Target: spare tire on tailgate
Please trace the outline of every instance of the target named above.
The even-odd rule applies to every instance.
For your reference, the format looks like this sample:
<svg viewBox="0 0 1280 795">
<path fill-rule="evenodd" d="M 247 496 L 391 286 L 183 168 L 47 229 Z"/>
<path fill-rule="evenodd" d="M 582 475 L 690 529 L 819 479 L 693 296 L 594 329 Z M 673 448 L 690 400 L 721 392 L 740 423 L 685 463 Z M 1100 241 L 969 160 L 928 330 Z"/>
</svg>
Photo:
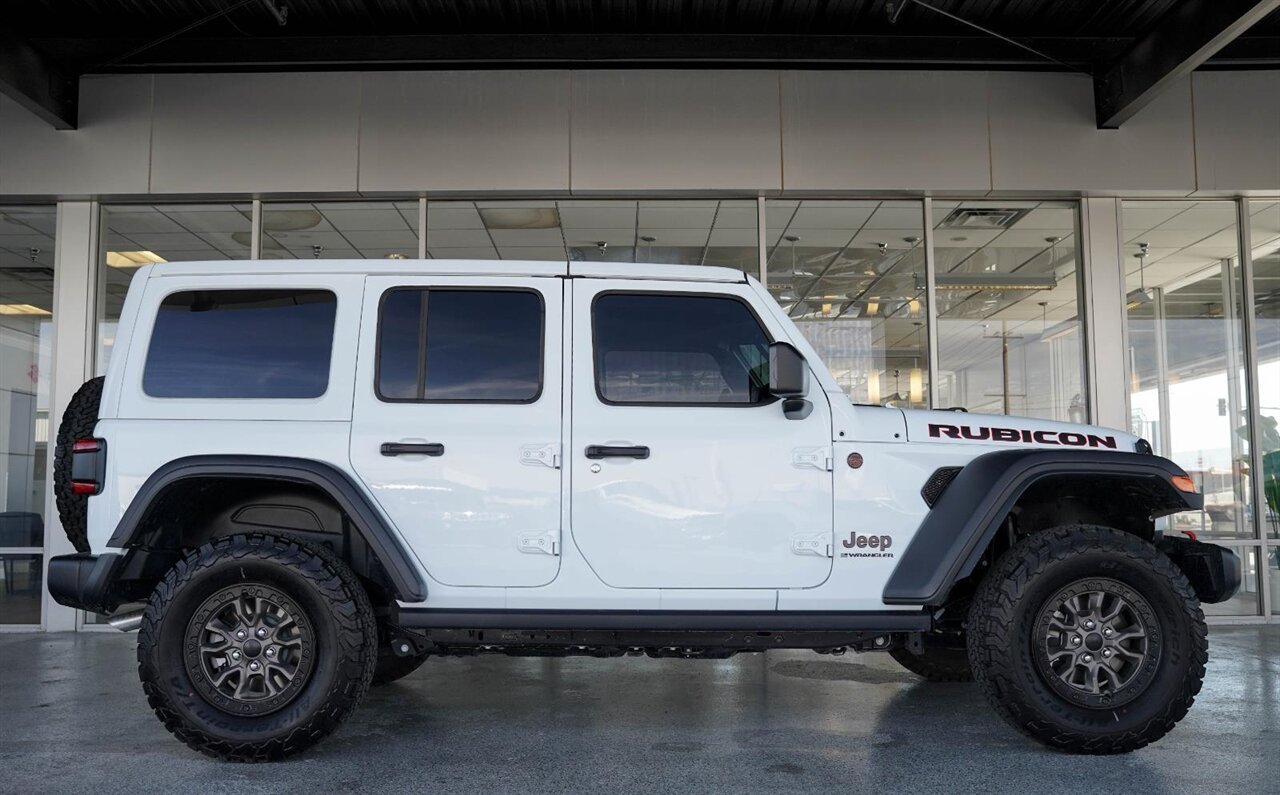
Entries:
<svg viewBox="0 0 1280 795">
<path fill-rule="evenodd" d="M 57 511 L 66 535 L 78 552 L 90 552 L 87 538 L 87 495 L 73 493 L 71 482 L 71 469 L 73 445 L 79 439 L 92 438 L 98 417 L 103 388 L 104 377 L 96 377 L 84 383 L 73 396 L 64 413 L 57 432 L 54 460 L 53 486 Z"/>
</svg>

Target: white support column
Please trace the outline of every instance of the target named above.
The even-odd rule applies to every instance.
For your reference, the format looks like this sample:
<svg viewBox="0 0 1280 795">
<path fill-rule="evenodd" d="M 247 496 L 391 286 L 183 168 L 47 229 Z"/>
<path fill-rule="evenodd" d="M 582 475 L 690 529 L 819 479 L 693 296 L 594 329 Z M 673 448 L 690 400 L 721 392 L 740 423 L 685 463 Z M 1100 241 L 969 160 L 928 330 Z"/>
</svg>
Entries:
<svg viewBox="0 0 1280 795">
<path fill-rule="evenodd" d="M 1086 345 L 1088 388 L 1091 408 L 1091 420 L 1094 424 L 1124 430 L 1129 429 L 1128 387 L 1126 373 L 1125 286 L 1122 250 L 1121 201 L 1112 197 L 1083 200 L 1081 221 L 1082 249 L 1083 306 L 1088 309 L 1084 324 Z"/>
<path fill-rule="evenodd" d="M 98 202 L 59 202 L 57 213 L 55 249 L 52 352 L 49 388 L 49 439 L 46 469 L 48 473 L 45 500 L 45 563 L 51 556 L 75 552 L 61 527 L 52 493 L 54 438 L 63 413 L 72 395 L 82 383 L 93 376 L 93 354 L 95 343 L 95 313 L 99 247 L 99 228 L 100 210 Z M 76 629 L 76 610 L 56 604 L 44 590 L 44 626 L 49 631 L 70 631 Z"/>
</svg>

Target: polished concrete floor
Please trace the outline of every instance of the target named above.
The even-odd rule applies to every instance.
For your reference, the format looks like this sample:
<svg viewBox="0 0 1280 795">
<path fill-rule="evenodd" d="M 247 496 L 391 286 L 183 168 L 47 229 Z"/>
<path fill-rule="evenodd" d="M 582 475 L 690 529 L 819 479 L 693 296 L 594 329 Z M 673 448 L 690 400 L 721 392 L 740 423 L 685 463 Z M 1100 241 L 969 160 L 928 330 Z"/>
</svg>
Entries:
<svg viewBox="0 0 1280 795">
<path fill-rule="evenodd" d="M 1211 632 L 1211 663 L 1204 689 L 1187 719 L 1160 743 L 1130 755 L 1105 758 L 1075 757 L 1043 749 L 1013 732 L 992 714 L 973 686 L 924 684 L 884 655 L 825 657 L 805 652 L 774 652 L 719 661 L 478 658 L 433 660 L 403 682 L 375 690 L 340 732 L 302 757 L 272 765 L 232 765 L 203 758 L 171 738 L 148 710 L 136 677 L 133 636 L 110 634 L 0 635 L 0 793 L 325 793 L 360 790 L 378 793 L 693 792 L 1062 792 L 1125 793 L 1280 792 L 1280 627 L 1218 627 Z"/>
</svg>

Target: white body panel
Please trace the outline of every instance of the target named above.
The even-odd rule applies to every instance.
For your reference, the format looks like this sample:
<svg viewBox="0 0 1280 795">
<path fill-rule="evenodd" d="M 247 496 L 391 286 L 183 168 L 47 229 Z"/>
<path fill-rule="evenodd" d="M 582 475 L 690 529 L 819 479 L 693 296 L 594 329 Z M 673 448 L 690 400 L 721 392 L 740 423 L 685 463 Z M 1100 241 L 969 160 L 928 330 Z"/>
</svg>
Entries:
<svg viewBox="0 0 1280 795">
<path fill-rule="evenodd" d="M 458 586 L 534 586 L 549 583 L 558 571 L 561 522 L 561 471 L 554 460 L 540 461 L 532 455 L 558 456 L 561 443 L 562 278 L 377 276 L 368 278 L 355 393 L 350 456 L 353 469 L 406 540 L 421 566 L 438 582 Z M 542 391 L 530 404 L 387 402 L 375 395 L 376 321 L 384 292 L 396 287 L 520 289 L 537 292 L 544 304 Z M 443 443 L 445 453 L 438 457 L 422 455 L 385 456 L 379 452 L 383 442 Z"/>
<path fill-rule="evenodd" d="M 215 454 L 284 455 L 321 461 L 347 473 L 391 525 L 427 584 L 426 606 L 436 608 L 594 610 L 915 610 L 882 604 L 883 587 L 928 511 L 919 490 L 931 473 L 1001 448 L 1084 446 L 1132 451 L 1135 437 L 1114 431 L 1028 419 L 852 406 L 812 348 L 760 284 L 728 269 L 603 263 L 329 262 L 174 263 L 142 269 L 134 278 L 120 323 L 96 433 L 109 442 L 105 491 L 89 501 L 89 538 L 94 551 L 101 552 L 139 488 L 159 467 L 179 457 Z M 786 420 L 778 403 L 744 408 L 607 405 L 595 393 L 590 328 L 591 296 L 606 289 L 684 291 L 734 295 L 748 302 L 773 339 L 793 343 L 810 364 L 813 414 L 803 421 Z M 316 400 L 181 400 L 149 398 L 140 390 L 147 345 L 159 300 L 179 288 L 302 287 L 330 288 L 339 297 L 328 390 Z M 523 405 L 382 403 L 373 390 L 378 297 L 391 284 L 490 285 L 538 289 L 546 302 L 543 390 L 537 402 Z M 380 456 L 382 441 L 443 441 L 447 452 L 439 458 Z M 652 458 L 587 460 L 586 444 L 647 444 Z M 559 443 L 561 468 L 520 464 L 522 449 Z M 519 550 L 521 536 L 558 533 L 557 555 Z M 832 470 L 797 464 L 794 452 L 822 449 L 831 456 Z M 797 553 L 792 540 L 800 535 L 828 540 L 830 551 Z M 856 451 L 863 459 L 856 470 L 845 462 Z"/>
<path fill-rule="evenodd" d="M 826 553 L 831 537 L 830 413 L 825 394 L 811 385 L 812 414 L 803 420 L 787 421 L 777 401 L 757 406 L 708 404 L 693 406 L 606 404 L 597 393 L 591 321 L 594 301 L 602 293 L 639 290 L 672 294 L 705 292 L 706 285 L 677 282 L 584 279 L 573 281 L 572 442 L 568 458 L 573 483 L 570 514 L 575 543 L 602 582 L 614 587 L 712 588 L 813 587 L 825 580 L 831 568 Z M 647 446 L 651 452 L 648 459 L 616 458 L 589 460 L 583 452 L 590 445 Z M 746 284 L 719 284 L 715 293 L 740 297 L 749 303 L 752 296 Z M 776 339 L 784 332 L 768 320 L 765 331 Z M 795 552 L 801 541 L 812 545 Z"/>
</svg>

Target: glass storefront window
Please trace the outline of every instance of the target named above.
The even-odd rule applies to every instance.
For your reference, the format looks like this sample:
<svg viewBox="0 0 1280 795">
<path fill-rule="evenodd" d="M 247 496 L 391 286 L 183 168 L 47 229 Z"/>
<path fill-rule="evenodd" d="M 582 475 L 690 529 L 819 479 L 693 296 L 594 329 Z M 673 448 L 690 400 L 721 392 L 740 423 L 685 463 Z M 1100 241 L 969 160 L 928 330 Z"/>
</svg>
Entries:
<svg viewBox="0 0 1280 795">
<path fill-rule="evenodd" d="M 0 625 L 37 625 L 41 623 L 42 579 L 49 431 L 49 378 L 51 363 L 54 275 L 54 236 L 57 210 L 53 207 L 0 207 Z"/>
<path fill-rule="evenodd" d="M 1280 537 L 1280 201 L 1255 201 L 1249 203 L 1256 337 L 1256 371 L 1259 399 L 1258 411 L 1259 459 L 1254 465 L 1261 467 L 1262 489 L 1265 502 L 1262 513 L 1264 534 L 1271 539 Z"/>
<path fill-rule="evenodd" d="M 838 201 L 808 200 L 767 202 L 767 282 L 769 290 L 822 357 L 853 402 L 920 408 L 928 405 L 927 293 L 922 201 Z"/>
<path fill-rule="evenodd" d="M 98 375 L 105 373 L 114 343 L 116 325 L 132 278 L 139 267 L 150 263 L 246 259 L 250 256 L 252 231 L 252 208 L 250 202 L 222 205 L 107 205 L 102 208 L 102 257 L 99 281 L 96 369 Z"/>
<path fill-rule="evenodd" d="M 1126 276 L 1127 332 L 1130 385 L 1131 430 L 1151 441 L 1157 452 L 1185 467 L 1206 498 L 1204 511 L 1174 515 L 1171 530 L 1191 530 L 1207 538 L 1254 539 L 1249 481 L 1250 470 L 1248 454 L 1249 414 L 1244 368 L 1241 270 L 1239 264 L 1235 202 L 1125 201 L 1122 213 L 1123 265 Z"/>
<path fill-rule="evenodd" d="M 418 221 L 419 205 L 417 201 L 386 202 L 264 203 L 262 210 L 262 255 L 264 259 L 353 259 L 416 258 L 418 250 Z"/>
<path fill-rule="evenodd" d="M 1034 417 L 1051 420 L 1084 422 L 1088 419 L 1083 353 L 1076 204 L 1072 202 L 934 201 L 933 212 L 939 345 L 938 398 L 941 407 L 963 406 L 970 411 Z"/>
<path fill-rule="evenodd" d="M 488 201 L 429 201 L 427 208 L 427 256 L 437 259 L 479 259 L 629 262 L 723 266 L 735 268 L 758 276 L 757 204 L 752 200 L 496 200 Z"/>
</svg>

